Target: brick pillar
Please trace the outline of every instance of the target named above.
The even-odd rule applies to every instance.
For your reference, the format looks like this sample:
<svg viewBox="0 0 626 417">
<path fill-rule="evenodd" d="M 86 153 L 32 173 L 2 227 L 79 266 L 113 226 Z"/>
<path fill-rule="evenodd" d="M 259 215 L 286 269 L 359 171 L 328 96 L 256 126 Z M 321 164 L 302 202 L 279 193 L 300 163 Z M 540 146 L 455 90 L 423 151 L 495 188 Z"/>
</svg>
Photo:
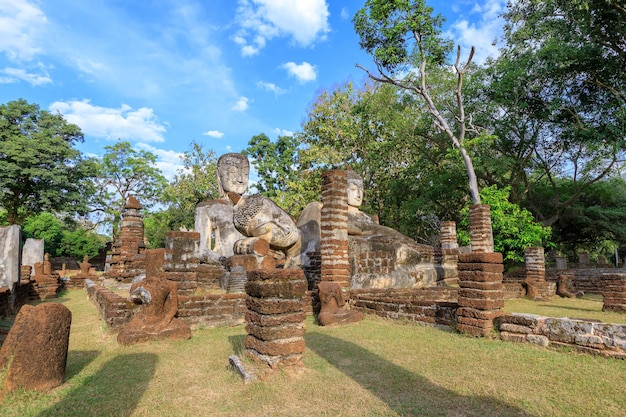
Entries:
<svg viewBox="0 0 626 417">
<path fill-rule="evenodd" d="M 469 218 L 470 226 L 470 236 L 472 252 L 485 253 L 489 253 L 494 252 L 494 243 L 491 223 L 490 206 L 485 204 L 479 204 L 470 206 Z"/>
<path fill-rule="evenodd" d="M 197 287 L 197 270 L 199 263 L 199 257 L 200 233 L 194 232 L 170 231 L 166 237 L 165 257 L 163 267 L 167 279 L 176 283 L 178 288 L 178 295 L 192 295 L 195 291 Z"/>
<path fill-rule="evenodd" d="M 141 211 L 142 206 L 134 196 L 130 196 L 127 203 L 122 211 L 119 236 L 120 254 L 122 258 L 131 257 L 145 251 L 144 236 L 144 232 L 143 215 Z"/>
<path fill-rule="evenodd" d="M 602 278 L 603 311 L 612 311 L 622 313 L 626 313 L 626 274 L 622 273 L 605 273 Z"/>
<path fill-rule="evenodd" d="M 503 274 L 502 253 L 484 253 L 459 254 L 458 270 L 459 274 L 459 291 L 457 317 L 457 331 L 475 336 L 487 336 L 493 328 L 493 320 L 504 314 L 502 310 L 504 306 L 504 290 L 502 282 Z"/>
<path fill-rule="evenodd" d="M 524 255 L 525 263 L 526 279 L 532 279 L 538 283 L 545 282 L 545 261 L 544 248 L 536 246 L 537 247 L 526 247 Z"/>
<path fill-rule="evenodd" d="M 245 343 L 246 355 L 273 368 L 286 365 L 294 365 L 299 363 L 305 350 L 305 328 L 304 321 L 306 317 L 303 298 L 307 289 L 307 282 L 301 269 L 292 268 L 268 270 L 259 269 L 248 271 L 248 280 L 246 284 L 247 301 L 246 328 L 248 335 Z"/>
<path fill-rule="evenodd" d="M 321 261 L 321 281 L 334 281 L 342 287 L 349 287 L 350 269 L 348 255 L 348 233 L 347 224 L 348 214 L 347 191 L 347 172 L 342 170 L 331 170 L 323 173 L 322 180 L 322 200 L 323 206 L 321 210 L 321 239 L 320 243 Z"/>
<path fill-rule="evenodd" d="M 457 239 L 456 223 L 453 221 L 444 221 L 441 225 L 441 247 L 444 249 L 456 249 L 459 247 Z"/>
</svg>

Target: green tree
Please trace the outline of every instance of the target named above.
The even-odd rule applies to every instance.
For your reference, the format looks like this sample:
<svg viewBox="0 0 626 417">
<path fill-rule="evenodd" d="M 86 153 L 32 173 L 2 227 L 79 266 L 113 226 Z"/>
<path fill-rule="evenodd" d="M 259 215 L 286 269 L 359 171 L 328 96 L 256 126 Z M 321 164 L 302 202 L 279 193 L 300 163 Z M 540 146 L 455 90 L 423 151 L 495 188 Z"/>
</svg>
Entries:
<svg viewBox="0 0 626 417">
<path fill-rule="evenodd" d="M 217 167 L 217 159 L 212 149 L 205 150 L 202 145 L 196 142 L 192 142 L 189 149 L 185 151 L 181 157 L 183 167 L 177 171 L 172 182 L 165 188 L 161 201 L 167 205 L 169 230 L 175 230 L 182 226 L 191 230 L 194 226 L 194 211 L 197 204 L 203 201 L 219 198 L 219 190 L 216 173 Z"/>
<path fill-rule="evenodd" d="M 7 221 L 11 224 L 21 224 L 25 218 L 42 211 L 48 211 L 74 213 L 86 213 L 88 197 L 94 192 L 91 181 L 93 170 L 93 161 L 84 158 L 74 145 L 83 141 L 83 134 L 78 126 L 66 122 L 60 114 L 54 114 L 40 109 L 38 105 L 20 99 L 0 106 L 0 205 L 7 211 Z"/>
<path fill-rule="evenodd" d="M 625 159 L 626 134 L 626 8 L 617 0 L 549 0 L 545 1 L 523 0 L 510 3 L 505 14 L 505 44 L 498 59 L 490 64 L 486 95 L 478 98 L 477 104 L 490 103 L 489 122 L 499 139 L 497 147 L 508 157 L 501 159 L 500 167 L 509 167 L 499 182 L 513 184 L 513 193 L 526 199 L 525 203 L 545 225 L 552 225 L 583 195 L 589 186 L 614 172 Z M 550 206 L 543 204 L 544 192 L 535 192 L 546 184 L 550 184 Z M 572 179 L 574 188 L 563 194 L 560 182 L 564 178 Z M 498 174 L 492 166 L 493 177 Z"/>
<path fill-rule="evenodd" d="M 286 211 L 296 217 L 309 202 L 317 199 L 318 192 L 316 187 L 309 190 L 302 188 L 303 183 L 311 184 L 307 180 L 308 172 L 304 169 L 299 157 L 299 140 L 293 136 L 280 135 L 274 143 L 266 134 L 262 133 L 252 137 L 243 153 L 250 158 L 259 176 L 259 180 L 254 186 L 258 192 L 270 198 Z"/>
<path fill-rule="evenodd" d="M 441 101 L 436 101 L 437 96 L 432 93 L 427 72 L 434 70 L 443 74 L 447 65 L 446 59 L 452 49 L 452 42 L 442 36 L 441 26 L 444 20 L 441 15 L 432 15 L 433 9 L 425 4 L 425 0 L 367 0 L 364 7 L 358 11 L 353 20 L 355 29 L 360 38 L 360 47 L 372 55 L 377 69 L 377 75 L 360 66 L 373 81 L 392 84 L 424 100 L 425 107 L 431 115 L 436 127 L 444 133 L 461 155 L 468 177 L 470 194 L 475 205 L 480 203 L 479 187 L 472 160 L 465 146 L 465 137 L 468 131 L 475 129 L 465 111 L 462 92 L 463 84 L 475 51 L 472 47 L 466 64 L 461 64 L 460 47 L 457 49 L 456 60 L 453 65 L 456 76 L 456 82 L 449 92 L 450 97 Z M 444 109 L 450 102 L 456 106 L 451 118 Z"/>
<path fill-rule="evenodd" d="M 52 213 L 48 212 L 41 213 L 28 217 L 22 222 L 23 239 L 31 238 L 38 239 L 44 239 L 44 243 L 45 251 L 54 257 L 59 256 L 62 251 L 61 247 L 63 238 L 63 225 L 60 219 Z"/>
<path fill-rule="evenodd" d="M 481 188 L 482 201 L 491 206 L 492 225 L 495 251 L 503 254 L 505 264 L 510 265 L 524 260 L 524 251 L 526 247 L 537 246 L 552 246 L 550 240 L 551 228 L 543 226 L 534 220 L 532 213 L 516 204 L 509 201 L 510 188 L 499 189 L 495 186 Z M 461 244 L 466 245 L 470 244 L 469 233 L 469 206 L 462 211 L 463 219 L 459 226 L 459 239 Z"/>
<path fill-rule="evenodd" d="M 130 143 L 126 141 L 119 141 L 114 145 L 106 146 L 104 156 L 97 162 L 97 177 L 96 182 L 98 193 L 93 202 L 94 210 L 104 214 L 104 222 L 110 224 L 112 228 L 112 236 L 116 237 L 121 219 L 121 212 L 129 197 L 133 194 L 146 210 L 159 201 L 167 184 L 166 180 L 161 171 L 156 165 L 157 157 L 149 151 L 133 149 Z"/>
<path fill-rule="evenodd" d="M 63 230 L 61 241 L 57 256 L 62 256 L 73 257 L 80 261 L 85 255 L 92 257 L 98 254 L 100 249 L 105 246 L 107 238 L 97 234 L 93 231 L 78 227 L 73 230 Z"/>
</svg>

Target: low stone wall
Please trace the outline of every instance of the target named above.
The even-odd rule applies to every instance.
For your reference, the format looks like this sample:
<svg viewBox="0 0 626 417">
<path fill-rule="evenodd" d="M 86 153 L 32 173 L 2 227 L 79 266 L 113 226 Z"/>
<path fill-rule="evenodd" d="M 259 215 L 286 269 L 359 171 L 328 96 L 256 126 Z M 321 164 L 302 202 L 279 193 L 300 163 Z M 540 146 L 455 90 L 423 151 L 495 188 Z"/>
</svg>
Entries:
<svg viewBox="0 0 626 417">
<path fill-rule="evenodd" d="M 110 331 L 116 331 L 121 329 L 134 315 L 139 307 L 128 299 L 121 296 L 115 293 L 103 286 L 97 285 L 91 280 L 87 279 L 85 282 L 85 288 L 89 298 L 96 306 L 101 317 L 105 322 Z"/>
<path fill-rule="evenodd" d="M 405 289 L 359 289 L 350 291 L 350 304 L 352 308 L 367 313 L 390 319 L 403 319 L 430 325 L 435 325 L 451 327 L 455 326 L 455 316 L 457 308 L 458 288 L 452 287 L 427 287 L 429 288 Z"/>
<path fill-rule="evenodd" d="M 177 317 L 183 320 L 193 328 L 204 327 L 227 326 L 233 326 L 245 323 L 246 303 L 247 294 L 243 294 L 217 294 L 195 295 L 187 296 L 179 295 L 178 302 L 179 300 Z"/>
<path fill-rule="evenodd" d="M 565 318 L 553 318 L 529 314 L 513 313 L 496 318 L 495 325 L 500 332 L 501 339 L 505 341 L 533 343 L 544 347 L 557 346 L 574 348 L 582 352 L 617 358 L 626 359 L 626 324 L 610 324 Z"/>
<path fill-rule="evenodd" d="M 226 325 L 230 326 L 244 323 L 245 319 L 246 306 L 245 302 L 246 294 L 225 294 L 179 295 L 178 311 L 177 317 L 183 320 L 193 328 L 204 327 L 210 327 Z M 96 306 L 101 317 L 107 325 L 109 330 L 114 331 L 120 330 L 134 315 L 138 308 L 133 302 L 113 292 L 107 288 L 96 284 L 90 280 L 86 280 L 86 290 L 90 299 Z"/>
</svg>

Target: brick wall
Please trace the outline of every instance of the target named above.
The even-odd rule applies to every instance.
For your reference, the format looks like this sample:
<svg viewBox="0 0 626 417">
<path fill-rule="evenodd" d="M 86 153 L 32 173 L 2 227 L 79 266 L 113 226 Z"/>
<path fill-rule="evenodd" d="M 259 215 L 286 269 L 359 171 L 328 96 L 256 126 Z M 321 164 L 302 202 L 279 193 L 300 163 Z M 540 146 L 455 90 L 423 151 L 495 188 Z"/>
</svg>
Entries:
<svg viewBox="0 0 626 417">
<path fill-rule="evenodd" d="M 106 324 L 110 331 L 120 330 L 134 315 L 139 307 L 128 299 L 121 296 L 113 292 L 107 288 L 96 284 L 89 279 L 85 281 L 85 287 L 89 298 L 96 306 L 101 318 Z"/>
<path fill-rule="evenodd" d="M 370 314 L 374 314 L 388 319 L 407 320 L 433 325 L 455 327 L 455 313 L 458 307 L 457 301 L 458 297 L 458 288 L 452 287 L 429 287 L 427 288 L 405 289 L 359 289 L 350 291 L 350 304 L 352 308 Z"/>
</svg>

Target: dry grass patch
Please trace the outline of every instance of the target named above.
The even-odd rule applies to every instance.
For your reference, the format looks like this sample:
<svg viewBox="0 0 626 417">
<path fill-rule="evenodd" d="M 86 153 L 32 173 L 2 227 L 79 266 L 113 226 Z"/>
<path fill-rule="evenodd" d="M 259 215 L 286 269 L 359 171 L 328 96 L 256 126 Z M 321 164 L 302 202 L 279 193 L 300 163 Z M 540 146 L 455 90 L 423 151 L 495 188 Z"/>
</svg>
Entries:
<svg viewBox="0 0 626 417">
<path fill-rule="evenodd" d="M 274 373 L 269 379 L 245 384 L 228 366 L 228 356 L 242 351 L 245 331 L 243 326 L 196 330 L 189 341 L 147 343 L 128 347 L 118 346 L 113 335 L 104 330 L 94 307 L 81 290 L 69 290 L 61 300 L 74 313 L 65 385 L 49 393 L 20 392 L 8 396 L 0 406 L 1 416 L 378 416 L 613 416 L 626 414 L 626 397 L 623 393 L 623 383 L 626 378 L 626 362 L 572 353 L 555 352 L 529 345 L 466 337 L 437 329 L 367 317 L 364 321 L 343 327 L 321 328 L 307 318 L 306 351 L 301 368 Z"/>
</svg>

